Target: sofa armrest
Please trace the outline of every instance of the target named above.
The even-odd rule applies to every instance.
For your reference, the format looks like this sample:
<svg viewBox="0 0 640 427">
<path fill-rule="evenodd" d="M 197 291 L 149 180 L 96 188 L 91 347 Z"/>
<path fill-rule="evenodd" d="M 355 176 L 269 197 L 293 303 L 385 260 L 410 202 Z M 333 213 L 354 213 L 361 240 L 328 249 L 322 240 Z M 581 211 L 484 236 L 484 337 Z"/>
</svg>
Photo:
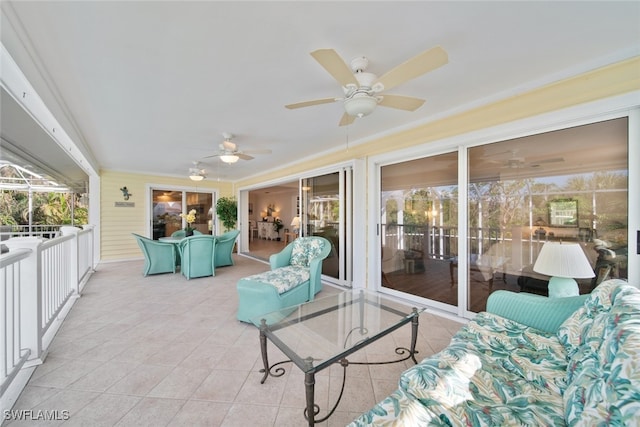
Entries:
<svg viewBox="0 0 640 427">
<path fill-rule="evenodd" d="M 579 308 L 589 296 L 589 294 L 563 298 L 550 298 L 538 295 L 526 293 L 518 293 L 499 289 L 491 294 L 487 302 L 487 312 L 498 315 L 528 326 L 547 332 L 556 333 L 561 324 Z"/>
</svg>

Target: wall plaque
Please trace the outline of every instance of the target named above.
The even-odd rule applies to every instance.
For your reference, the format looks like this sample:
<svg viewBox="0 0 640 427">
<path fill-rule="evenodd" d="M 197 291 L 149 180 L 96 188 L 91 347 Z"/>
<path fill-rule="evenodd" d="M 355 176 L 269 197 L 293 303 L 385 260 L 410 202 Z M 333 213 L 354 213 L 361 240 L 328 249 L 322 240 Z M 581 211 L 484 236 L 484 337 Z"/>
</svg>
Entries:
<svg viewBox="0 0 640 427">
<path fill-rule="evenodd" d="M 135 207 L 135 202 L 115 202 L 115 207 Z"/>
</svg>

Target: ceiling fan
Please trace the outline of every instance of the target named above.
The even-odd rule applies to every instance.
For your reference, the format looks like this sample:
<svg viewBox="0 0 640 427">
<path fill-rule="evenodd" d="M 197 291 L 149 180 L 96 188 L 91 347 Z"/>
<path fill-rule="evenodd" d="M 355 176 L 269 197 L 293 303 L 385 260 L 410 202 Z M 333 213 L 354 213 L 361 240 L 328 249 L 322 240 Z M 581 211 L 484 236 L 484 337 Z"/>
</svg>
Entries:
<svg viewBox="0 0 640 427">
<path fill-rule="evenodd" d="M 338 126 L 350 125 L 356 118 L 360 118 L 372 113 L 377 105 L 409 111 L 414 111 L 425 103 L 423 99 L 399 95 L 381 93 L 446 64 L 448 60 L 448 54 L 439 46 L 425 51 L 397 66 L 380 77 L 366 71 L 369 60 L 365 57 L 357 57 L 351 61 L 349 67 L 334 49 L 320 49 L 310 53 L 334 78 L 341 84 L 345 97 L 333 97 L 314 100 L 285 105 L 289 110 L 333 102 L 342 101 L 345 111 Z"/>
<path fill-rule="evenodd" d="M 236 163 L 239 159 L 250 160 L 255 158 L 248 153 L 255 154 L 271 154 L 271 150 L 267 149 L 241 151 L 235 143 L 231 141 L 234 137 L 234 135 L 226 132 L 222 134 L 225 141 L 219 144 L 219 153 L 209 156 L 204 157 L 206 158 L 219 157 L 222 162 L 230 164 Z"/>
<path fill-rule="evenodd" d="M 488 162 L 490 163 L 499 164 L 501 168 L 515 169 L 524 168 L 536 168 L 540 167 L 544 164 L 553 163 L 563 162 L 564 158 L 560 157 L 550 158 L 541 158 L 533 160 L 530 159 L 528 160 L 523 157 L 517 155 L 517 150 L 510 150 L 511 156 L 505 159 L 489 159 Z"/>
<path fill-rule="evenodd" d="M 189 168 L 189 178 L 194 181 L 201 181 L 206 178 L 206 173 L 204 169 L 199 168 L 199 162 L 195 161 L 193 163 L 193 167 Z"/>
</svg>

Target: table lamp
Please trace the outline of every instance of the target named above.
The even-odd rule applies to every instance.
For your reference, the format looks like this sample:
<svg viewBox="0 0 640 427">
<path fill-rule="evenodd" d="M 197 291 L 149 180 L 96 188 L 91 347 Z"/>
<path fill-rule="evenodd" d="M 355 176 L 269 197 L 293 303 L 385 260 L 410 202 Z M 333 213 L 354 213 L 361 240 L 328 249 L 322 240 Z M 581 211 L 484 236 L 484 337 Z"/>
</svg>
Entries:
<svg viewBox="0 0 640 427">
<path fill-rule="evenodd" d="M 550 298 L 566 297 L 579 295 L 579 288 L 575 278 L 591 278 L 595 276 L 594 272 L 584 252 L 579 244 L 575 243 L 548 242 L 543 245 L 535 263 L 533 270 L 538 273 L 551 276 L 548 286 L 548 293 Z"/>
</svg>

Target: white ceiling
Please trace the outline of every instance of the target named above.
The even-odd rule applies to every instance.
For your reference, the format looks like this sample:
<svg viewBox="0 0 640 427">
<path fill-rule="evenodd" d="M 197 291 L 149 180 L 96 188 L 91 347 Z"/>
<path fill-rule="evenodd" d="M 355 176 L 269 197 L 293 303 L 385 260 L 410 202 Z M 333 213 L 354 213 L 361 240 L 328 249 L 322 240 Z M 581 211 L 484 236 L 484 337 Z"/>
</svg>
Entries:
<svg viewBox="0 0 640 427">
<path fill-rule="evenodd" d="M 378 135 L 427 121 L 640 54 L 640 1 L 498 2 L 343 2 L 146 1 L 126 2 L 102 1 L 3 1 L 3 43 L 20 66 L 27 55 L 17 52 L 17 33 L 36 69 L 23 68 L 28 77 L 36 70 L 60 106 L 53 111 L 67 111 L 61 122 L 74 124 L 77 144 L 86 146 L 101 169 L 185 177 L 192 162 L 215 153 L 225 131 L 233 134 L 240 149 L 271 149 L 273 153 L 229 166 L 213 158 L 202 164 L 210 179 L 236 180 L 285 165 L 327 150 L 341 150 Z M 380 75 L 422 51 L 441 45 L 449 54 L 449 64 L 392 89 L 390 93 L 426 98 L 426 103 L 414 113 L 381 107 L 348 127 L 337 127 L 343 112 L 340 102 L 295 110 L 284 109 L 284 104 L 342 95 L 339 85 L 308 53 L 321 48 L 333 48 L 347 61 L 362 54 L 370 59 L 369 71 Z M 21 145 L 20 126 L 16 122 L 10 142 Z M 46 148 L 38 151 L 47 164 Z M 60 173 L 69 167 L 58 165 Z M 14 32 L 8 31 L 7 18 Z"/>
</svg>

